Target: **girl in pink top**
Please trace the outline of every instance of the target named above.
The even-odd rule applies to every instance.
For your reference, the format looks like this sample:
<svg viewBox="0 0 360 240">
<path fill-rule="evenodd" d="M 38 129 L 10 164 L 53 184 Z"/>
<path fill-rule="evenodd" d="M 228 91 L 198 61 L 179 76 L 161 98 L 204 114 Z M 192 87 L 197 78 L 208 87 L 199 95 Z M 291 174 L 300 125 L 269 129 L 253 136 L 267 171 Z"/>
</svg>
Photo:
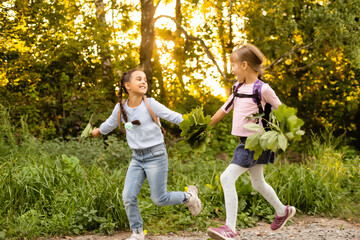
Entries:
<svg viewBox="0 0 360 240">
<path fill-rule="evenodd" d="M 245 149 L 245 144 L 246 138 L 254 132 L 244 128 L 244 124 L 256 122 L 256 119 L 252 119 L 246 118 L 260 111 L 257 104 L 252 98 L 244 98 L 234 97 L 234 92 L 228 100 L 214 115 L 210 124 L 213 125 L 222 119 L 232 109 L 234 110 L 233 115 L 232 135 L 238 136 L 241 142 L 236 148 L 231 162 L 220 178 L 224 193 L 226 212 L 226 224 L 217 228 L 210 227 L 207 231 L 208 235 L 215 239 L 239 239 L 239 235 L 236 230 L 236 223 L 238 202 L 238 198 L 235 186 L 236 180 L 244 173 L 248 171 L 251 178 L 253 188 L 261 194 L 274 208 L 276 212 L 274 221 L 271 225 L 271 230 L 276 230 L 282 228 L 290 218 L 294 217 L 296 210 L 294 206 L 284 206 L 277 196 L 272 187 L 265 181 L 263 173 L 263 164 L 274 163 L 275 155 L 272 151 L 265 151 L 255 162 L 253 156 L 255 152 Z M 230 57 L 232 72 L 235 75 L 240 86 L 236 89 L 236 95 L 243 94 L 249 95 L 253 93 L 254 84 L 263 73 L 262 65 L 264 57 L 260 50 L 252 44 L 246 44 L 233 52 Z M 277 109 L 281 102 L 271 87 L 267 84 L 263 84 L 261 88 L 261 103 L 262 109 L 267 102 Z"/>
</svg>

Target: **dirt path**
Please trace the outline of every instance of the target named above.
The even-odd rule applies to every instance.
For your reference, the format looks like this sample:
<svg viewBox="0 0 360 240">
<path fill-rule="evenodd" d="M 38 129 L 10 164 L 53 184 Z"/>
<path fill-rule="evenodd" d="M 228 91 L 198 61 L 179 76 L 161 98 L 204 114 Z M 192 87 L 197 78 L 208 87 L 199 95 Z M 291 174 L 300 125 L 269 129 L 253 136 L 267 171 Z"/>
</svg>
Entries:
<svg viewBox="0 0 360 240">
<path fill-rule="evenodd" d="M 280 230 L 275 232 L 270 230 L 270 224 L 266 223 L 258 223 L 258 226 L 251 228 L 239 230 L 241 240 L 283 240 L 288 239 L 293 240 L 333 240 L 337 239 L 350 240 L 360 240 L 360 223 L 353 224 L 343 220 L 306 216 L 301 216 L 299 217 L 295 217 L 292 223 Z M 148 235 L 146 240 L 205 240 L 209 239 L 205 232 L 179 232 L 175 234 L 159 235 Z M 125 239 L 131 234 L 128 232 L 119 232 L 114 235 L 110 236 L 88 235 L 84 236 L 56 238 L 51 238 L 51 240 L 69 239 L 70 240 L 121 240 Z"/>
</svg>

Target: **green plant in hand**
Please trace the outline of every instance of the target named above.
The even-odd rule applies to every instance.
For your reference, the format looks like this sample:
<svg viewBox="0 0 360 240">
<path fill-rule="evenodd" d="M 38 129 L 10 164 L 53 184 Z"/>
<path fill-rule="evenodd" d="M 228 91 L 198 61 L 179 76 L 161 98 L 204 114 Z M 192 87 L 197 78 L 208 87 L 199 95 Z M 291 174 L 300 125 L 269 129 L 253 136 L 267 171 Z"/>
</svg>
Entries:
<svg viewBox="0 0 360 240">
<path fill-rule="evenodd" d="M 202 106 L 191 111 L 190 113 L 183 115 L 183 120 L 180 124 L 180 128 L 182 131 L 180 136 L 185 137 L 185 141 L 195 150 L 204 151 L 206 147 L 206 145 L 210 140 L 210 131 L 211 127 L 210 124 L 211 120 L 210 116 L 204 116 Z"/>
<path fill-rule="evenodd" d="M 91 115 L 89 122 L 83 131 L 80 137 L 83 138 L 89 137 L 93 136 L 91 135 L 92 131 L 96 128 L 94 126 L 93 128 L 91 123 L 92 117 L 94 115 Z"/>
<path fill-rule="evenodd" d="M 269 125 L 270 130 L 266 131 L 263 127 L 255 123 L 246 124 L 244 127 L 250 130 L 255 131 L 255 133 L 249 136 L 246 141 L 245 147 L 256 152 L 254 154 L 254 159 L 258 159 L 264 150 L 268 149 L 276 153 L 281 151 L 285 152 L 285 151 L 291 142 L 297 141 L 301 140 L 301 137 L 305 132 L 299 128 L 304 125 L 304 121 L 300 119 L 296 116 L 297 109 L 281 104 L 278 109 L 279 110 L 273 109 L 270 114 Z M 253 118 L 261 118 L 261 116 L 259 115 Z"/>
</svg>

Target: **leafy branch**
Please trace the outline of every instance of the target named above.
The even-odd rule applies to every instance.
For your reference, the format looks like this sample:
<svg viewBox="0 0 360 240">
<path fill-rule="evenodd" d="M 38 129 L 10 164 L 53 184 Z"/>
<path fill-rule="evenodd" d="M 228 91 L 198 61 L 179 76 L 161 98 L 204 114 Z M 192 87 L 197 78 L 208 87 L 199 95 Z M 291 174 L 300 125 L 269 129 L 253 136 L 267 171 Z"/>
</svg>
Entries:
<svg viewBox="0 0 360 240">
<path fill-rule="evenodd" d="M 225 81 L 230 82 L 234 82 L 234 80 L 228 79 L 225 73 L 223 72 L 215 59 L 214 55 L 211 52 L 205 43 L 203 39 L 194 36 L 188 33 L 180 23 L 173 17 L 165 15 L 160 15 L 154 19 L 154 23 L 155 22 L 161 18 L 167 18 L 172 20 L 177 26 L 185 36 L 186 40 L 196 41 L 200 42 L 201 45 L 209 59 L 211 60 L 216 67 L 219 72 L 222 76 Z M 297 44 L 294 45 L 291 50 L 283 54 L 270 63 L 270 65 L 265 67 L 264 70 L 271 69 L 276 65 L 281 62 L 284 58 L 288 57 L 296 52 L 300 51 L 300 50 L 308 48 L 314 45 L 318 40 L 319 39 L 315 39 L 315 40 L 305 45 L 301 46 Z M 296 71 L 296 68 L 291 70 Z M 313 63 L 314 64 L 317 62 Z"/>
<path fill-rule="evenodd" d="M 278 57 L 273 61 L 272 61 L 270 65 L 265 67 L 264 70 L 271 69 L 276 65 L 282 61 L 285 58 L 295 53 L 296 52 L 300 51 L 300 50 L 308 48 L 314 45 L 317 40 L 316 38 L 315 40 L 310 43 L 303 46 L 300 46 L 297 44 L 294 45 L 291 50 Z"/>
<path fill-rule="evenodd" d="M 93 114 L 92 114 L 89 120 L 89 122 L 81 134 L 81 136 L 79 137 L 84 138 L 93 136 L 91 135 L 92 131 L 96 128 L 94 126 L 93 128 L 91 123 L 92 121 Z"/>
<path fill-rule="evenodd" d="M 300 119 L 296 116 L 297 110 L 296 108 L 289 107 L 283 104 L 279 106 L 278 110 L 275 109 L 271 111 L 270 118 L 268 122 L 269 126 L 269 130 L 265 132 L 265 128 L 255 123 L 246 124 L 244 127 L 255 132 L 253 135 L 248 136 L 244 147 L 254 151 L 254 160 L 258 159 L 264 150 L 270 150 L 276 153 L 281 151 L 285 152 L 288 146 L 293 142 L 301 140 L 301 137 L 305 132 L 299 128 L 304 125 L 304 121 Z M 251 118 L 256 118 L 261 119 L 261 114 Z"/>
<path fill-rule="evenodd" d="M 211 128 L 210 124 L 211 120 L 210 116 L 203 116 L 203 108 L 199 107 L 191 111 L 190 113 L 183 115 L 183 120 L 179 126 L 182 131 L 180 136 L 185 137 L 185 141 L 195 150 L 204 151 L 206 147 L 206 144 L 210 142 L 210 132 Z"/>
<path fill-rule="evenodd" d="M 161 18 L 167 18 L 171 19 L 184 34 L 187 40 L 196 41 L 200 42 L 201 45 L 204 50 L 204 51 L 208 57 L 213 63 L 216 67 L 219 72 L 225 80 L 229 82 L 233 82 L 233 80 L 228 79 L 226 75 L 221 69 L 216 61 L 214 56 L 206 45 L 203 39 L 194 36 L 188 33 L 178 21 L 173 17 L 165 15 L 160 15 L 154 19 L 154 22 Z"/>
</svg>

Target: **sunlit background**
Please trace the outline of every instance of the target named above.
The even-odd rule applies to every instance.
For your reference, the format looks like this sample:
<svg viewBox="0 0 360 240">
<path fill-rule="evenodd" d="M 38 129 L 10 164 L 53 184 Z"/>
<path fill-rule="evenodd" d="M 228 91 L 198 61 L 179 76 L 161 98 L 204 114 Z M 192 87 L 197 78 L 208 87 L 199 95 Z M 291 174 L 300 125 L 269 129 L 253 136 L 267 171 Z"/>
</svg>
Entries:
<svg viewBox="0 0 360 240">
<path fill-rule="evenodd" d="M 132 46 L 140 46 L 141 36 L 139 25 L 134 25 L 126 29 L 126 34 L 122 31 L 116 31 L 116 29 L 123 30 L 123 25 L 126 20 L 121 12 L 120 8 L 111 8 L 112 4 L 110 0 L 104 0 L 106 15 L 106 22 L 115 29 L 112 34 L 113 38 L 113 42 L 125 47 Z M 187 75 L 184 75 L 182 79 L 185 85 L 185 88 L 191 91 L 197 91 L 191 88 L 190 77 L 197 80 L 215 96 L 226 97 L 226 91 L 221 81 L 222 76 L 210 59 L 205 54 L 201 61 L 206 64 L 201 72 L 195 71 Z M 190 34 L 197 33 L 203 35 L 193 35 L 203 39 L 215 58 L 222 71 L 227 72 L 223 67 L 224 63 L 219 52 L 220 48 L 217 43 L 209 42 L 206 38 L 205 33 L 199 33 L 198 29 L 206 23 L 209 16 L 214 15 L 214 13 L 204 11 L 196 10 L 191 13 L 192 20 L 190 26 L 184 28 Z M 172 41 L 168 41 L 157 37 L 155 41 L 159 55 L 159 61 L 161 65 L 165 69 L 164 80 L 165 83 L 172 84 L 171 80 L 176 78 L 175 67 L 176 62 L 173 58 L 173 51 L 176 44 Z M 90 3 L 84 0 L 78 6 L 84 14 L 79 14 L 75 21 L 75 30 L 80 31 L 84 26 L 83 15 L 96 15 L 96 10 L 95 3 Z M 244 20 L 236 16 L 232 16 L 234 39 L 235 46 L 238 46 L 246 41 L 246 35 L 240 31 L 243 27 Z M 155 18 L 161 15 L 166 15 L 171 17 L 175 17 L 175 0 L 168 2 L 161 2 L 158 6 L 154 16 Z M 120 3 L 132 6 L 134 7 L 129 15 L 130 21 L 140 23 L 141 18 L 140 1 L 136 0 L 124 0 Z M 155 22 L 155 28 L 169 30 L 175 33 L 176 25 L 170 18 L 161 18 Z M 186 65 L 195 69 L 199 63 L 196 61 L 187 61 Z M 13 0 L 3 3 L 6 8 L 14 4 Z M 223 14 L 224 18 L 228 18 L 227 8 L 223 8 Z M 10 9 L 9 16 L 16 14 Z M 124 60 L 125 56 L 120 56 L 120 60 Z M 227 73 L 231 70 L 228 64 Z M 200 5 L 204 5 L 204 1 L 200 1 Z M 182 34 L 184 40 L 186 35 Z M 195 43 L 200 46 L 199 42 Z M 199 47 L 203 52 L 203 48 Z M 114 46 L 110 45 L 111 49 Z M 118 5 L 120 2 L 116 1 Z"/>
<path fill-rule="evenodd" d="M 196 79 L 201 79 L 205 87 L 209 89 L 214 96 L 226 97 L 226 92 L 225 87 L 220 83 L 221 75 L 213 64 L 209 58 L 205 57 L 203 61 L 211 65 L 211 67 L 207 67 L 205 79 L 203 73 L 195 72 L 192 73 L 192 77 Z M 160 59 L 159 60 L 162 66 L 166 66 L 168 72 L 175 69 L 174 61 L 172 56 L 172 52 L 175 46 L 174 41 L 166 41 L 159 38 L 156 38 L 155 42 L 158 49 Z M 118 33 L 114 33 L 115 40 L 121 45 L 126 46 L 130 43 L 140 46 L 141 38 L 140 30 L 134 27 L 127 32 L 128 36 Z M 157 8 L 155 15 L 155 18 L 161 15 L 165 15 L 175 17 L 175 1 L 166 4 L 161 2 Z M 121 28 L 122 15 L 116 10 L 108 8 L 107 10 L 106 19 L 108 23 L 116 28 Z M 191 34 L 198 27 L 206 22 L 206 16 L 199 11 L 197 12 L 193 12 L 193 17 L 194 21 L 191 22 L 191 29 L 185 28 L 186 31 Z M 166 29 L 174 32 L 176 29 L 176 24 L 171 19 L 165 18 L 161 18 L 155 22 L 155 27 L 158 29 Z M 235 39 L 236 46 L 246 41 L 244 36 L 239 30 L 243 25 L 243 19 L 235 19 L 237 24 L 234 24 L 234 32 L 237 33 Z M 210 50 L 214 56 L 219 66 L 222 67 L 224 63 L 223 64 L 219 51 L 218 53 L 219 48 L 211 48 Z M 141 11 L 138 9 L 131 13 L 130 20 L 136 22 L 140 22 L 141 18 Z M 164 82 L 170 82 L 168 78 L 176 78 L 175 73 L 164 75 Z M 138 5 L 140 1 L 134 0 L 125 0 L 124 3 L 129 4 Z M 183 76 L 183 80 L 187 89 L 191 87 L 187 85 L 189 78 L 188 76 Z M 197 63 L 195 62 L 188 62 L 189 66 L 195 67 Z M 226 17 L 226 9 L 223 10 Z M 210 11 L 206 14 L 212 14 Z M 227 69 L 231 69 L 229 65 Z"/>
</svg>

